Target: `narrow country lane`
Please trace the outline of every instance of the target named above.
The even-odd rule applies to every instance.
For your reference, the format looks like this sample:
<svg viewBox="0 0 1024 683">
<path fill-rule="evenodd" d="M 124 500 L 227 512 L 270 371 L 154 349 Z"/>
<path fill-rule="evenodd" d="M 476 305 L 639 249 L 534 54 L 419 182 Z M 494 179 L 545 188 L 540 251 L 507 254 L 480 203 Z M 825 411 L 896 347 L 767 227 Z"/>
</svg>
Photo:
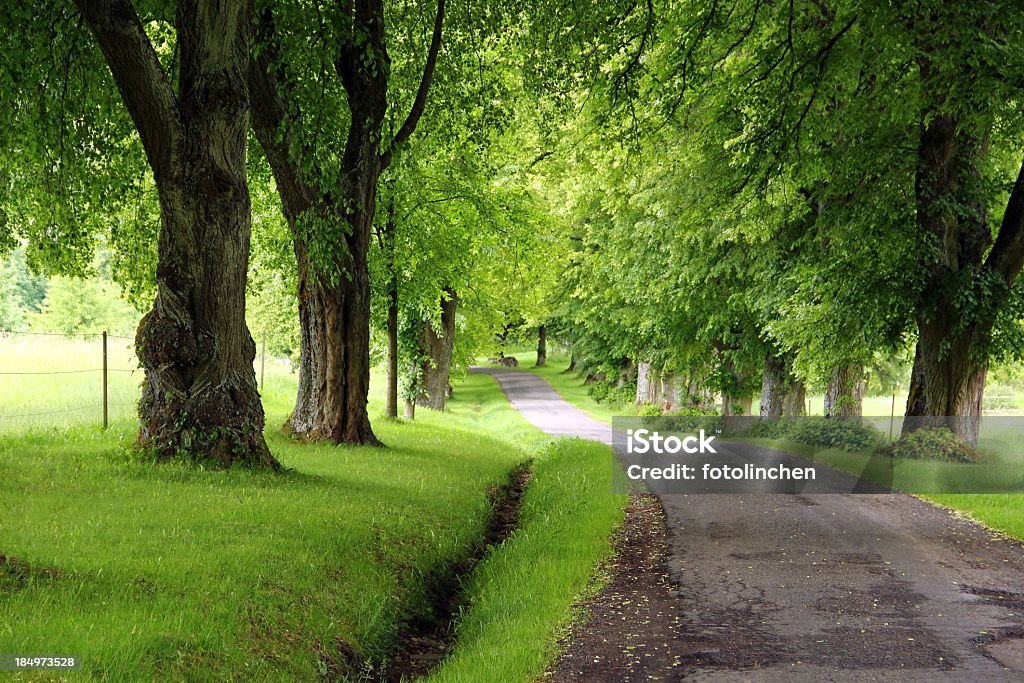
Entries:
<svg viewBox="0 0 1024 683">
<path fill-rule="evenodd" d="M 697 680 L 713 681 L 1024 681 L 1024 547 L 911 496 L 893 493 L 848 495 L 828 494 L 783 495 L 695 494 L 660 495 L 663 517 L 649 498 L 633 498 L 620 544 L 620 558 L 607 589 L 589 605 L 590 619 L 576 628 L 548 681 L 589 681 Z M 611 442 L 611 429 L 561 399 L 545 380 L 529 372 L 494 368 L 474 368 L 495 377 L 510 400 L 525 418 L 546 432 Z"/>
</svg>

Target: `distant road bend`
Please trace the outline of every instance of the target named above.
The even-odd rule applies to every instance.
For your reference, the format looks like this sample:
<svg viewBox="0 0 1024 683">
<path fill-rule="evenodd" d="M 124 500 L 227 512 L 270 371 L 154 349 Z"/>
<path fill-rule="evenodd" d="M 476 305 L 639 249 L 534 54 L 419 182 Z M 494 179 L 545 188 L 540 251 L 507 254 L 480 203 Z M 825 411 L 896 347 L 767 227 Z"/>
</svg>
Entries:
<svg viewBox="0 0 1024 683">
<path fill-rule="evenodd" d="M 551 674 L 552 681 L 603 681 L 690 680 L 701 681 L 1024 681 L 1024 546 L 911 496 L 894 494 L 691 494 L 659 495 L 665 518 L 664 550 L 657 566 L 670 580 L 646 582 L 633 575 L 611 581 L 618 592 L 597 598 L 589 621 L 577 629 Z M 530 422 L 549 434 L 611 442 L 611 429 L 560 398 L 543 378 L 526 371 L 487 367 L 472 369 L 495 377 L 513 406 Z M 726 445 L 733 457 L 757 458 L 757 447 L 735 443 Z M 646 540 L 652 554 L 661 541 Z"/>
</svg>

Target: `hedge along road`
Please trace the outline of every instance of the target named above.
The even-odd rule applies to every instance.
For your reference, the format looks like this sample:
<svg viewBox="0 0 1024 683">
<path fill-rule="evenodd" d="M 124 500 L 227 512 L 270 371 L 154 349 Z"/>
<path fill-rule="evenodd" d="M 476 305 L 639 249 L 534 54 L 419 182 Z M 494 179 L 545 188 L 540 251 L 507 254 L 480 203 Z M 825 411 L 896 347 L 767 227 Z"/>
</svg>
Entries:
<svg viewBox="0 0 1024 683">
<path fill-rule="evenodd" d="M 591 619 L 577 627 L 552 675 L 553 680 L 596 681 L 678 680 L 738 681 L 1024 681 L 1024 545 L 998 537 L 982 527 L 905 494 L 812 495 L 726 494 L 659 495 L 665 518 L 663 551 L 657 515 L 628 514 L 627 523 L 651 528 L 625 530 L 627 562 L 590 607 Z M 611 442 L 611 429 L 563 400 L 544 379 L 529 372 L 495 368 L 473 368 L 496 378 L 512 405 L 529 421 L 550 434 Z M 763 448 L 731 442 L 730 452 L 756 461 Z M 663 573 L 669 581 L 637 575 L 642 572 Z M 628 547 L 639 538 L 646 548 Z"/>
</svg>

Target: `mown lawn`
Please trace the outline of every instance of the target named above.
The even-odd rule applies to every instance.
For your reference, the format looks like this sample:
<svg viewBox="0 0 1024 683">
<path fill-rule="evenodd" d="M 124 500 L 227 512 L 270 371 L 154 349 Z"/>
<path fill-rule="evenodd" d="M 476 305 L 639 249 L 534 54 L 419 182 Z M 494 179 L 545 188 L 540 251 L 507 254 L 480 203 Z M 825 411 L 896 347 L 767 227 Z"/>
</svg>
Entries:
<svg viewBox="0 0 1024 683">
<path fill-rule="evenodd" d="M 133 423 L 122 418 L 107 432 L 83 426 L 0 436 L 0 552 L 9 558 L 0 569 L 0 653 L 59 653 L 81 655 L 86 667 L 73 680 L 314 680 L 342 673 L 345 661 L 362 662 L 366 674 L 388 652 L 402 623 L 425 604 L 425 580 L 464 556 L 482 535 L 489 515 L 488 489 L 505 480 L 514 465 L 535 458 L 535 483 L 526 496 L 522 531 L 484 560 L 488 578 L 473 581 L 465 623 L 475 639 L 456 648 L 462 660 L 485 662 L 500 654 L 518 662 L 516 674 L 499 680 L 529 680 L 543 672 L 558 630 L 571 615 L 570 602 L 588 588 L 596 566 L 610 554 L 609 535 L 620 518 L 624 500 L 611 495 L 609 453 L 571 442 L 555 447 L 508 406 L 491 378 L 471 375 L 458 386 L 449 414 L 420 411 L 413 425 L 376 419 L 374 427 L 388 449 L 295 444 L 277 432 L 293 399 L 293 378 L 281 373 L 269 377 L 265 397 L 270 447 L 289 471 L 284 475 L 141 463 L 132 456 Z M 474 665 L 437 673 L 446 681 L 484 680 Z M 496 626 L 527 623 L 516 635 L 492 633 Z M 14 680 L 51 680 L 49 675 L 21 673 Z M 549 572 L 525 565 L 538 560 Z"/>
</svg>

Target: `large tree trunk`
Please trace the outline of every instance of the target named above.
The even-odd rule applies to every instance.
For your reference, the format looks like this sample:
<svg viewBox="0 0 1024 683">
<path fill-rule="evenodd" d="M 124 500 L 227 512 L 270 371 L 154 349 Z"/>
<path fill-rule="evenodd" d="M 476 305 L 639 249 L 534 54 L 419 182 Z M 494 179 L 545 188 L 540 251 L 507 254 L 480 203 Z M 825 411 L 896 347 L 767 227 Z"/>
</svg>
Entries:
<svg viewBox="0 0 1024 683">
<path fill-rule="evenodd" d="M 782 417 L 784 404 L 789 382 L 789 374 L 785 361 L 770 352 L 766 354 L 760 401 L 760 417 L 771 419 Z"/>
<path fill-rule="evenodd" d="M 547 333 L 546 326 L 542 324 L 538 329 L 538 343 L 535 367 L 544 367 L 546 364 L 547 351 L 546 338 L 547 338 L 546 331 Z"/>
<path fill-rule="evenodd" d="M 293 233 L 293 246 L 297 262 L 300 336 L 300 364 L 296 405 L 287 423 L 288 430 L 304 439 L 369 444 L 378 444 L 370 426 L 367 407 L 369 383 L 369 275 L 366 261 L 379 163 L 377 152 L 357 125 L 352 127 L 343 164 L 350 189 L 346 194 L 357 197 L 347 212 L 338 208 L 335 203 L 303 180 L 300 169 L 290 158 L 291 137 L 277 134 L 285 112 L 268 76 L 267 56 L 250 70 L 250 85 L 255 106 L 254 129 L 275 175 L 284 211 Z M 315 220 L 347 226 L 344 249 L 335 249 L 334 267 L 338 272 L 333 283 L 325 264 L 310 259 L 310 240 L 299 226 L 300 219 Z"/>
<path fill-rule="evenodd" d="M 180 60 L 179 85 L 177 98 L 131 3 L 126 0 L 77 0 L 83 16 L 98 41 L 140 135 L 155 178 L 161 211 L 155 303 L 140 323 L 136 337 L 137 353 L 146 376 L 140 403 L 139 443 L 163 458 L 181 456 L 195 460 L 277 466 L 263 439 L 264 418 L 253 367 L 256 349 L 245 323 L 245 289 L 248 267 L 251 222 L 246 170 L 246 143 L 250 109 L 246 86 L 252 4 L 243 0 L 208 7 L 196 0 L 178 0 L 175 19 Z"/>
<path fill-rule="evenodd" d="M 995 313 L 978 316 L 976 310 L 988 308 L 981 302 L 974 302 L 969 310 L 948 300 L 950 293 L 983 276 L 983 259 L 991 241 L 980 168 L 987 151 L 987 141 L 958 128 L 957 122 L 950 114 L 933 117 L 923 128 L 919 144 L 916 189 L 918 229 L 934 239 L 938 253 L 928 264 L 928 277 L 917 322 L 919 333 L 903 430 L 904 434 L 925 426 L 946 426 L 970 443 L 977 443 L 987 363 L 987 347 Z M 931 86 L 935 68 L 926 57 L 920 65 L 925 84 Z"/>
<path fill-rule="evenodd" d="M 958 344 L 944 347 L 944 342 L 955 335 L 932 322 L 919 324 L 919 336 L 912 373 L 906 413 L 902 432 L 907 434 L 919 428 L 942 426 L 948 428 L 970 444 L 977 444 L 981 421 L 984 390 L 988 363 L 979 362 L 966 340 L 960 339 Z"/>
<path fill-rule="evenodd" d="M 422 384 L 423 390 L 417 401 L 421 405 L 437 411 L 445 410 L 447 402 L 451 361 L 454 346 L 457 299 L 456 293 L 451 289 L 446 289 L 441 302 L 441 327 L 437 330 L 429 320 L 422 325 L 420 339 L 421 349 L 426 357 L 421 367 Z"/>
<path fill-rule="evenodd" d="M 945 105 L 951 81 L 971 79 L 971 72 L 956 73 L 957 65 L 931 56 L 945 44 L 946 37 L 930 36 L 923 40 L 919 65 L 924 101 L 915 190 L 918 228 L 923 243 L 935 246 L 926 252 L 926 278 L 917 312 L 918 340 L 903 432 L 908 433 L 922 426 L 946 426 L 970 443 L 977 443 L 989 348 L 994 322 L 1024 264 L 1024 164 L 1018 172 L 994 245 L 988 214 L 986 184 L 982 172 L 988 153 L 988 139 L 992 118 L 988 111 L 981 108 L 957 120 Z"/>
<path fill-rule="evenodd" d="M 445 0 L 438 0 L 434 29 L 421 82 L 408 117 L 385 150 L 381 152 L 382 126 L 386 113 L 390 62 L 385 43 L 384 3 L 380 0 L 362 0 L 344 5 L 338 17 L 344 25 L 334 61 L 335 71 L 345 91 L 351 120 L 340 163 L 340 177 L 328 187 L 316 187 L 303 176 L 304 160 L 295 157 L 298 147 L 288 128 L 301 118 L 299 99 L 285 100 L 292 95 L 269 5 L 261 15 L 258 30 L 261 46 L 249 74 L 255 112 L 256 134 L 270 161 L 295 240 L 300 274 L 299 291 L 305 382 L 301 374 L 296 406 L 288 426 L 301 437 L 357 444 L 378 444 L 368 418 L 370 285 L 367 260 L 379 175 L 389 164 L 396 148 L 411 136 L 425 107 L 440 46 Z M 325 230 L 296 230 L 300 218 L 311 218 Z M 309 257 L 311 251 L 323 255 L 315 260 Z"/>
<path fill-rule="evenodd" d="M 385 416 L 391 418 L 397 418 L 398 398 L 398 300 L 396 283 L 392 282 L 389 291 L 387 315 L 387 331 L 388 339 L 387 362 L 387 390 Z"/>
<path fill-rule="evenodd" d="M 863 367 L 858 364 L 844 364 L 833 369 L 827 384 L 824 402 L 824 414 L 829 417 L 858 417 L 862 415 L 862 410 L 864 386 Z"/>
<path fill-rule="evenodd" d="M 760 417 L 765 418 L 792 417 L 806 414 L 806 392 L 805 385 L 793 375 L 790 359 L 770 352 L 766 354 L 760 404 Z"/>
<path fill-rule="evenodd" d="M 655 399 L 656 392 L 655 387 L 657 380 L 651 364 L 641 361 L 637 363 L 637 387 L 635 397 L 635 403 L 639 405 L 653 403 Z"/>
<path fill-rule="evenodd" d="M 676 409 L 682 406 L 685 399 L 684 392 L 686 384 L 682 377 L 678 374 L 672 374 L 662 378 L 662 407 L 668 410 Z"/>
<path fill-rule="evenodd" d="M 798 379 L 793 378 L 791 381 L 783 400 L 783 410 L 782 415 L 785 417 L 792 417 L 807 415 L 806 397 L 806 388 L 804 383 Z"/>
</svg>

